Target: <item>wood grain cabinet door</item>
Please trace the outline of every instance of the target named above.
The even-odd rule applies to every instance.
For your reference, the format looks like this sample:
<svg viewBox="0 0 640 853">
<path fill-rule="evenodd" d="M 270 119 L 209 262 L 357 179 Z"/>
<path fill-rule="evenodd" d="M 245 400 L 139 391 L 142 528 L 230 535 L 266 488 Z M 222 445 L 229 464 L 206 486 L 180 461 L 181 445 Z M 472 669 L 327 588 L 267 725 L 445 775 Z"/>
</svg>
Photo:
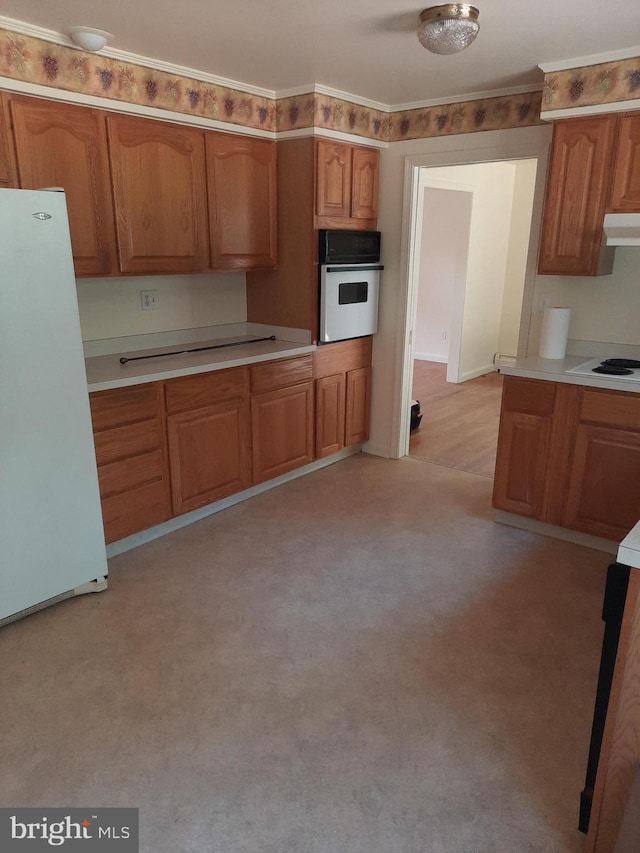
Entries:
<svg viewBox="0 0 640 853">
<path fill-rule="evenodd" d="M 352 166 L 352 150 L 350 145 L 326 140 L 318 140 L 316 144 L 316 212 L 318 216 L 330 216 L 349 217 L 351 212 Z"/>
<path fill-rule="evenodd" d="M 49 187 L 63 187 L 66 195 L 75 271 L 77 276 L 96 276 L 114 274 L 116 270 L 116 243 L 114 218 L 110 183 L 104 113 L 90 108 L 12 96 L 10 103 L 20 187 L 30 189 Z"/>
<path fill-rule="evenodd" d="M 152 273 L 197 272 L 209 269 L 209 256 L 204 131 L 142 118 L 111 114 L 107 120 L 119 252 L 120 268 L 123 273 Z"/>
<path fill-rule="evenodd" d="M 619 119 L 616 158 L 609 210 L 613 212 L 640 212 L 640 112 L 636 112 L 622 115 Z"/>
<path fill-rule="evenodd" d="M 323 458 L 339 451 L 345 446 L 346 379 L 345 373 L 330 375 L 316 380 L 316 458 Z"/>
<path fill-rule="evenodd" d="M 278 476 L 313 461 L 314 449 L 313 432 L 313 382 L 309 382 L 256 395 L 251 400 L 252 412 L 253 479 L 256 484 Z"/>
<path fill-rule="evenodd" d="M 351 216 L 356 219 L 364 219 L 373 220 L 377 219 L 379 187 L 379 151 L 375 149 L 360 148 L 354 147 L 352 154 L 352 187 Z"/>
<path fill-rule="evenodd" d="M 564 518 L 565 526 L 618 541 L 624 537 L 640 518 L 640 396 L 636 394 L 595 389 L 580 388 L 580 408 Z"/>
<path fill-rule="evenodd" d="M 346 375 L 346 404 L 345 427 L 345 446 L 349 446 L 367 441 L 369 437 L 370 405 L 371 367 L 363 367 L 354 370 L 348 371 Z"/>
<path fill-rule="evenodd" d="M 506 376 L 504 382 L 493 497 L 494 507 L 525 516 L 539 519 L 543 517 L 544 502 L 556 391 L 555 383 Z"/>
<path fill-rule="evenodd" d="M 276 193 L 276 147 L 273 141 L 227 134 L 207 133 L 206 138 L 207 181 L 211 255 L 211 264 L 214 269 L 245 270 L 274 268 L 277 260 Z"/>
<path fill-rule="evenodd" d="M 247 488 L 251 485 L 250 414 L 249 400 L 235 400 L 196 410 L 168 416 L 167 423 L 174 513 L 179 514 L 198 508 Z"/>
<path fill-rule="evenodd" d="M 0 187 L 13 188 L 17 187 L 17 178 L 13 140 L 10 129 L 10 118 L 8 100 L 8 95 L 4 93 L 0 93 Z"/>
<path fill-rule="evenodd" d="M 603 219 L 608 193 L 616 120 L 615 114 L 575 118 L 555 122 L 545 198 L 539 267 L 540 274 L 596 275 L 601 271 L 600 262 Z"/>
</svg>

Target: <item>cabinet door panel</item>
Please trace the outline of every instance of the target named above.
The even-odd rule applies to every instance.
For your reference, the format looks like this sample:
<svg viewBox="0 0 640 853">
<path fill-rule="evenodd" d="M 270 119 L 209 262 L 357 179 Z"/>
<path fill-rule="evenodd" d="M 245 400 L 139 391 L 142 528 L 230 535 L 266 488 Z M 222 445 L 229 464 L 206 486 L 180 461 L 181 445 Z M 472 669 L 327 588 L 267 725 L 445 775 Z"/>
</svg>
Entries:
<svg viewBox="0 0 640 853">
<path fill-rule="evenodd" d="M 578 424 L 564 524 L 568 527 L 615 540 L 621 540 L 636 523 L 640 515 L 640 435 L 629 431 L 586 424 Z"/>
<path fill-rule="evenodd" d="M 351 208 L 351 196 L 352 164 L 351 149 L 350 145 L 321 140 L 317 140 L 316 212 L 318 216 L 338 216 L 349 217 Z"/>
<path fill-rule="evenodd" d="M 313 461 L 313 382 L 303 384 L 257 395 L 252 398 L 252 428 L 253 470 L 254 482 L 258 483 L 278 476 Z"/>
<path fill-rule="evenodd" d="M 207 174 L 212 267 L 219 269 L 251 269 L 274 268 L 277 257 L 276 204 L 276 147 L 272 141 L 225 134 L 210 133 L 206 135 Z"/>
<path fill-rule="evenodd" d="M 103 113 L 89 108 L 43 101 L 37 99 L 13 97 L 10 101 L 20 186 L 29 189 L 57 186 L 65 189 L 75 270 L 77 276 L 95 276 L 113 274 L 116 270 L 115 253 L 115 231 L 108 162 L 107 145 Z"/>
<path fill-rule="evenodd" d="M 539 270 L 540 274 L 596 275 L 599 269 L 603 217 L 607 196 L 616 118 L 612 114 L 559 121 L 555 123 L 545 201 Z"/>
<path fill-rule="evenodd" d="M 209 267 L 208 233 L 204 133 L 198 130 L 135 117 L 111 115 L 107 120 L 121 272 L 130 273 L 158 273 L 203 271 Z"/>
<path fill-rule="evenodd" d="M 180 514 L 220 499 L 249 487 L 251 483 L 250 416 L 249 401 L 232 402 L 170 416 L 167 420 L 174 512 Z"/>
<path fill-rule="evenodd" d="M 358 219 L 377 219 L 379 187 L 379 151 L 375 149 L 354 148 L 352 163 L 352 188 L 351 217 Z"/>
<path fill-rule="evenodd" d="M 609 210 L 613 212 L 640 212 L 640 112 L 621 116 L 619 120 L 617 150 L 610 205 Z"/>
<path fill-rule="evenodd" d="M 345 446 L 349 446 L 367 441 L 369 436 L 371 367 L 365 367 L 347 372 L 346 380 L 346 405 L 345 428 Z"/>
<path fill-rule="evenodd" d="M 542 518 L 545 488 L 545 479 L 551 431 L 551 417 L 507 411 L 503 407 L 500 423 L 493 498 L 493 505 L 497 508 L 534 518 Z"/>
<path fill-rule="evenodd" d="M 323 458 L 339 451 L 345 446 L 346 375 L 342 373 L 325 377 L 316 381 L 316 458 Z"/>
<path fill-rule="evenodd" d="M 9 96 L 4 93 L 0 93 L 0 187 L 14 188 L 18 186 L 13 141 L 10 129 L 10 122 L 8 100 Z"/>
</svg>

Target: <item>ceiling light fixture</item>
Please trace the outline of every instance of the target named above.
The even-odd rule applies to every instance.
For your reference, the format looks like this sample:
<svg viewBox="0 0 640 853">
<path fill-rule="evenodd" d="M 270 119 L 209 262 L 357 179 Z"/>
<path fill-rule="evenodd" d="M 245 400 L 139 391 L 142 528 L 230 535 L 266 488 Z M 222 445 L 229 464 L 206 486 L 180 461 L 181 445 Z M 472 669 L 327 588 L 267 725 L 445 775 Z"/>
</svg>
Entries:
<svg viewBox="0 0 640 853">
<path fill-rule="evenodd" d="M 469 46 L 475 39 L 479 30 L 478 18 L 479 12 L 476 7 L 461 3 L 451 3 L 424 9 L 420 15 L 420 23 L 417 33 L 418 38 L 423 47 L 433 53 L 444 55 L 460 52 Z"/>
<path fill-rule="evenodd" d="M 103 48 L 109 40 L 113 38 L 112 34 L 108 32 L 92 28 L 84 27 L 71 27 L 68 31 L 71 40 L 79 47 L 88 52 L 97 52 Z"/>
</svg>

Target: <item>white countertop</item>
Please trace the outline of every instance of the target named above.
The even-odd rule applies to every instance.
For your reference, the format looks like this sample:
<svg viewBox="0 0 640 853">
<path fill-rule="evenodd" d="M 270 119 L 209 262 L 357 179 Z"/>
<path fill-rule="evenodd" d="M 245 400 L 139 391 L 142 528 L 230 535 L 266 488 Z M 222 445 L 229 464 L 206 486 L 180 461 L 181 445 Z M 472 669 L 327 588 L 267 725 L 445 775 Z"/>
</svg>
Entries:
<svg viewBox="0 0 640 853">
<path fill-rule="evenodd" d="M 138 361 L 130 361 L 124 365 L 119 362 L 121 357 L 131 358 L 175 351 L 181 349 L 179 345 L 90 357 L 85 359 L 88 387 L 89 392 L 133 385 L 244 365 L 291 356 L 298 356 L 314 352 L 315 345 L 276 339 L 257 343 L 242 343 L 226 348 L 148 358 Z M 184 344 L 184 348 L 193 349 L 226 343 L 250 340 L 257 335 L 247 335 L 225 340 L 216 339 Z"/>
<path fill-rule="evenodd" d="M 617 561 L 622 564 L 634 568 L 640 568 L 640 523 L 639 521 L 626 537 L 621 541 L 617 554 Z"/>
<path fill-rule="evenodd" d="M 583 356 L 568 356 L 563 359 L 545 359 L 535 356 L 517 360 L 510 363 L 498 363 L 499 371 L 504 374 L 536 379 L 607 389 L 625 391 L 632 393 L 640 393 L 640 382 L 631 382 L 601 375 L 566 374 L 566 370 L 576 367 L 588 361 L 589 357 Z"/>
</svg>

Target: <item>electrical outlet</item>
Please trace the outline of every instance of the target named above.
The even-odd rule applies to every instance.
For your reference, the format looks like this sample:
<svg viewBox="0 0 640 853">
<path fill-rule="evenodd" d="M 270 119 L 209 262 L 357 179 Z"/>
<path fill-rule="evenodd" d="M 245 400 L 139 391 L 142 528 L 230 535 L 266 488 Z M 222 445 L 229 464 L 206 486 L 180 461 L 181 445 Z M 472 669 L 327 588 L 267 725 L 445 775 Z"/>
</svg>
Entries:
<svg viewBox="0 0 640 853">
<path fill-rule="evenodd" d="M 442 330 L 444 331 L 441 331 L 441 340 L 446 342 L 448 334 L 446 330 Z"/>
<path fill-rule="evenodd" d="M 143 311 L 148 310 L 157 310 L 159 306 L 158 290 L 140 290 L 141 308 Z"/>
</svg>

